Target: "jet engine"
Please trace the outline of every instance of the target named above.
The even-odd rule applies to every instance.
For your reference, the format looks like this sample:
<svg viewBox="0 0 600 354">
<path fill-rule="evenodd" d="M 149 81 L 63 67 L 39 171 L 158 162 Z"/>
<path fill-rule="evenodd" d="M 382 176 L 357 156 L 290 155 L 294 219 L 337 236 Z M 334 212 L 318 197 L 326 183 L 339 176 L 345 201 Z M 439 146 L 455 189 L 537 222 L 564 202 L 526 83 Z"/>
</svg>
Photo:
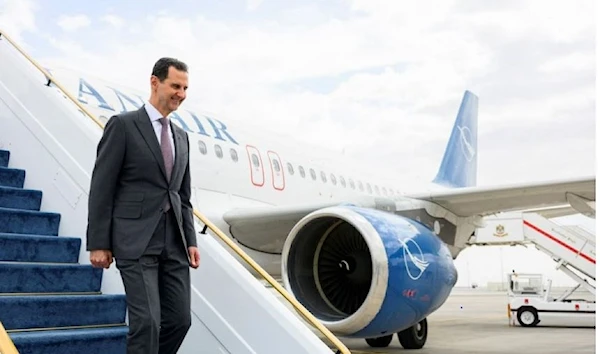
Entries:
<svg viewBox="0 0 600 354">
<path fill-rule="evenodd" d="M 347 205 L 341 205 L 318 210 L 307 215 L 294 226 L 284 244 L 282 259 L 282 277 L 287 290 L 333 333 L 344 337 L 367 338 L 381 337 L 407 329 L 424 319 L 444 303 L 457 280 L 457 273 L 450 251 L 434 232 L 417 221 L 388 212 Z"/>
</svg>

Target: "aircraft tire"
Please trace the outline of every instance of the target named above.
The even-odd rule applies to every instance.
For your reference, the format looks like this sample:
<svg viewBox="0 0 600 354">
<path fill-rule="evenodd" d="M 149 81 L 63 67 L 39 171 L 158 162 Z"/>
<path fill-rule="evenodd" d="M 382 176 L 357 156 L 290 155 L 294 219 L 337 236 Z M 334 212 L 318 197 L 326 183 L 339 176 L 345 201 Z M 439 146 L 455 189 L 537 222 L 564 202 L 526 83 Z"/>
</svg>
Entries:
<svg viewBox="0 0 600 354">
<path fill-rule="evenodd" d="M 384 336 L 373 338 L 367 338 L 365 339 L 368 345 L 372 347 L 379 348 L 388 347 L 391 342 L 393 338 L 393 334 L 392 334 Z"/>
<path fill-rule="evenodd" d="M 421 349 L 425 344 L 427 339 L 428 333 L 428 325 L 426 317 L 418 323 L 398 333 L 398 338 L 400 343 L 404 349 Z"/>
</svg>

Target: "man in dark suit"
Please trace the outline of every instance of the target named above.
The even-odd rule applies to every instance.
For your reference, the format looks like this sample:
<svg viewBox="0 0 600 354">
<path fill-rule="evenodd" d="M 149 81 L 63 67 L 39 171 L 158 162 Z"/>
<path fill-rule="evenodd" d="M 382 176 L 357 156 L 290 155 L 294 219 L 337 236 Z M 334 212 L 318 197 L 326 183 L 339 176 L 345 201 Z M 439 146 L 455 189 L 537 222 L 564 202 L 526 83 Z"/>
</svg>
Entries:
<svg viewBox="0 0 600 354">
<path fill-rule="evenodd" d="M 189 267 L 197 268 L 200 260 L 194 227 L 189 161 L 189 140 L 186 132 L 168 120 L 169 114 L 177 109 L 185 99 L 188 82 L 187 64 L 171 58 L 162 58 L 156 62 L 151 75 L 151 93 L 149 101 L 138 110 L 113 116 L 107 123 L 97 149 L 97 157 L 92 177 L 89 198 L 87 245 L 92 265 L 105 268 L 110 266 L 114 257 L 122 278 L 126 294 L 129 317 L 128 354 L 176 354 L 191 325 L 190 304 L 190 280 Z"/>
</svg>

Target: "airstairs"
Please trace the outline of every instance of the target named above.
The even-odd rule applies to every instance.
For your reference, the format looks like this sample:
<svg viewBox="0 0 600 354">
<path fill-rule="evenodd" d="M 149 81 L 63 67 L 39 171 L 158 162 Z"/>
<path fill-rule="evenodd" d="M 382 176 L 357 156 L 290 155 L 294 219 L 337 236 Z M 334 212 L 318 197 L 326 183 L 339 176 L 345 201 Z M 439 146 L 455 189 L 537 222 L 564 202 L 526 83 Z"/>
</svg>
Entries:
<svg viewBox="0 0 600 354">
<path fill-rule="evenodd" d="M 0 280 L 0 350 L 1 354 L 26 353 L 124 353 L 127 329 L 125 304 L 121 279 L 114 265 L 108 270 L 92 269 L 85 247 L 88 191 L 96 146 L 104 126 L 6 34 L 0 31 Z M 201 258 L 201 268 L 192 271 L 192 326 L 179 353 L 282 353 L 286 354 L 349 353 L 348 349 L 220 230 L 196 210 L 197 231 L 206 230 L 208 234 L 198 233 Z M 277 290 L 300 316 L 294 313 L 222 246 L 227 246 Z M 315 332 L 319 332 L 330 343 L 324 343 Z M 313 332 L 307 323 L 317 328 Z"/>
<path fill-rule="evenodd" d="M 486 219 L 487 227 L 477 230 L 476 234 L 468 244 L 473 245 L 521 245 L 532 244 L 539 250 L 550 256 L 556 263 L 556 269 L 561 270 L 578 283 L 576 287 L 561 297 L 561 299 L 565 298 L 581 286 L 595 296 L 595 280 L 596 254 L 595 235 L 578 226 L 562 226 L 534 212 L 511 212 L 488 217 Z"/>
</svg>

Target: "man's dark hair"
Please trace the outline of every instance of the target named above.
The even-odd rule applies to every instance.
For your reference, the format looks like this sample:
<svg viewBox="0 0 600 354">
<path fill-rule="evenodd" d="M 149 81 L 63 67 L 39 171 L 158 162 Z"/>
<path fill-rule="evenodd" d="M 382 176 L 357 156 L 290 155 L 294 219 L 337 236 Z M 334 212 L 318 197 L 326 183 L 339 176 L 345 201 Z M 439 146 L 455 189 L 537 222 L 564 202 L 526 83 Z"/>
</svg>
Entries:
<svg viewBox="0 0 600 354">
<path fill-rule="evenodd" d="M 161 83 L 168 77 L 169 68 L 172 66 L 176 69 L 180 71 L 188 72 L 188 66 L 183 62 L 177 59 L 168 57 L 163 57 L 158 60 L 155 64 L 152 71 L 152 75 L 157 77 Z"/>
</svg>

